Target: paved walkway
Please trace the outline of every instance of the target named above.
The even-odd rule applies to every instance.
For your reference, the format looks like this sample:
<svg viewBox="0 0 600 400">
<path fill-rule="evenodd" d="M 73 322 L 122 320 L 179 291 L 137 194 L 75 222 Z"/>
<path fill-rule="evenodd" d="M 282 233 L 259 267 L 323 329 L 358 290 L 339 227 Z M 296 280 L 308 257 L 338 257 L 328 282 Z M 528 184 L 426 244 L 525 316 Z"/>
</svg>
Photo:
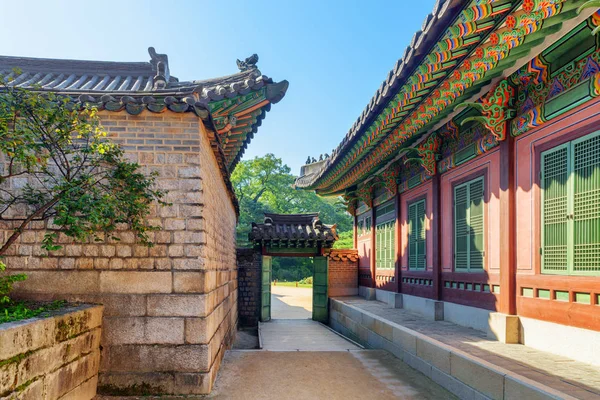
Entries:
<svg viewBox="0 0 600 400">
<path fill-rule="evenodd" d="M 312 318 L 312 288 L 301 288 L 282 286 L 271 286 L 271 315 L 272 319 L 308 319 Z"/>
<path fill-rule="evenodd" d="M 371 398 L 384 400 L 401 399 L 455 399 L 455 397 L 423 375 L 405 364 L 386 351 L 374 350 L 365 350 L 317 322 L 307 319 L 276 319 L 260 325 L 263 351 L 228 351 L 221 366 L 213 391 L 208 397 L 212 399 L 312 399 L 347 400 Z"/>
<path fill-rule="evenodd" d="M 394 309 L 383 303 L 375 301 L 368 301 L 361 298 L 340 298 L 339 300 L 356 307 L 428 336 L 434 339 L 483 359 L 498 366 L 514 372 L 580 399 L 600 400 L 600 367 L 572 360 L 564 357 L 541 351 L 520 344 L 506 344 L 488 339 L 485 333 L 444 321 L 432 321 L 415 314 L 399 309 Z"/>
<path fill-rule="evenodd" d="M 246 399 L 259 400 L 264 399 L 283 400 L 300 399 L 355 400 L 374 399 L 381 400 L 404 399 L 424 400 L 455 399 L 457 398 L 385 351 L 370 350 L 339 352 L 312 352 L 228 351 L 221 366 L 213 392 L 207 398 L 214 399 Z"/>
<path fill-rule="evenodd" d="M 263 350 L 274 351 L 340 351 L 359 350 L 359 347 L 318 322 L 305 319 L 303 320 L 274 320 L 260 324 L 260 333 L 262 340 Z"/>
</svg>

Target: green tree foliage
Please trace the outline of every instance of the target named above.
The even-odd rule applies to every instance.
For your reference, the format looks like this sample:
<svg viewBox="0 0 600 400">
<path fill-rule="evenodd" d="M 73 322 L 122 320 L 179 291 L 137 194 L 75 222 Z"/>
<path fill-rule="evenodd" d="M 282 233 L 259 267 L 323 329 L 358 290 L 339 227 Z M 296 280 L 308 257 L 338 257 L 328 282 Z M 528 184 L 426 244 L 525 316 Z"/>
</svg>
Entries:
<svg viewBox="0 0 600 400">
<path fill-rule="evenodd" d="M 319 212 L 321 220 L 327 224 L 337 224 L 338 233 L 352 230 L 352 218 L 346 211 L 344 204 L 339 198 L 321 198 L 311 191 L 293 189 L 292 185 L 296 178 L 291 172 L 289 167 L 272 154 L 268 154 L 263 157 L 257 157 L 253 159 L 240 162 L 234 171 L 231 178 L 240 204 L 240 218 L 238 226 L 238 245 L 247 245 L 247 239 L 250 228 L 252 222 L 263 222 L 264 212 L 285 213 L 302 213 Z"/>
<path fill-rule="evenodd" d="M 47 251 L 59 250 L 58 234 L 62 233 L 77 241 L 98 240 L 111 236 L 118 227 L 126 227 L 134 232 L 142 244 L 151 245 L 148 233 L 156 228 L 148 224 L 146 217 L 156 200 L 161 204 L 165 193 L 154 188 L 155 175 L 147 176 L 143 174 L 139 165 L 128 161 L 119 147 L 108 139 L 106 131 L 102 127 L 96 109 L 75 107 L 69 98 L 56 95 L 11 87 L 4 78 L 0 76 L 0 219 L 11 223 L 14 228 L 0 247 L 0 258 L 33 221 L 50 221 L 50 228 L 46 231 L 42 246 Z M 0 298 L 4 298 L 12 283 L 24 277 L 15 276 L 0 280 Z"/>
<path fill-rule="evenodd" d="M 240 204 L 240 217 L 237 230 L 238 246 L 249 246 L 248 237 L 252 222 L 263 222 L 265 212 L 282 213 L 304 213 L 319 212 L 321 220 L 327 224 L 337 224 L 338 234 L 344 235 L 348 230 L 351 236 L 352 220 L 340 198 L 324 198 L 317 196 L 314 192 L 294 189 L 292 185 L 296 178 L 291 172 L 290 168 L 273 154 L 268 154 L 263 157 L 257 157 L 253 159 L 240 162 L 234 171 L 231 178 Z M 312 274 L 312 260 L 308 258 L 273 258 L 273 278 L 280 280 L 299 280 Z"/>
<path fill-rule="evenodd" d="M 350 249 L 354 248 L 353 233 L 353 231 L 346 231 L 339 234 L 339 238 L 334 244 L 333 248 L 336 249 Z"/>
</svg>

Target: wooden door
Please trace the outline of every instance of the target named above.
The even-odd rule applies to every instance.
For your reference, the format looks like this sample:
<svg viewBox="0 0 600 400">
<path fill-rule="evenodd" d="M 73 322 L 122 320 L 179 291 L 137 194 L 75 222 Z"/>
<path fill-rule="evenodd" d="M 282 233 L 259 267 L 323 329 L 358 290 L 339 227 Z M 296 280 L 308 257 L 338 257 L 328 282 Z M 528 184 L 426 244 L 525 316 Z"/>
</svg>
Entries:
<svg viewBox="0 0 600 400">
<path fill-rule="evenodd" d="M 266 322 L 271 320 L 271 289 L 272 267 L 272 257 L 268 256 L 262 256 L 261 291 L 261 321 Z"/>
</svg>

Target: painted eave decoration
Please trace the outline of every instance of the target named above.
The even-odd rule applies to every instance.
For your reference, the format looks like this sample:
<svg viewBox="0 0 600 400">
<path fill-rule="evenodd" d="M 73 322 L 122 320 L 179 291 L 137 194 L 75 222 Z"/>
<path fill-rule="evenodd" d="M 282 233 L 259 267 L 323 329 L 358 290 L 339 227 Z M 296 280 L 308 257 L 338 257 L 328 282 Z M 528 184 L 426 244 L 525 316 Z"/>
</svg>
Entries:
<svg viewBox="0 0 600 400">
<path fill-rule="evenodd" d="M 48 59 L 0 56 L 0 73 L 10 86 L 53 92 L 70 97 L 77 104 L 94 106 L 101 110 L 118 112 L 124 111 L 135 116 L 145 110 L 160 114 L 168 110 L 179 113 L 192 112 L 212 125 L 211 129 L 219 133 L 213 138 L 220 149 L 216 157 L 224 157 L 224 165 L 227 171 L 231 171 L 239 161 L 272 104 L 276 103 L 284 97 L 288 87 L 288 81 L 275 82 L 261 73 L 257 67 L 258 57 L 255 53 L 243 61 L 237 60 L 239 72 L 232 75 L 205 80 L 180 81 L 171 75 L 167 55 L 158 53 L 150 46 L 149 53 L 151 58 L 150 62 L 114 62 Z"/>
<path fill-rule="evenodd" d="M 438 166 L 437 153 L 441 134 L 451 135 L 459 130 L 452 120 L 459 105 L 477 111 L 478 115 L 467 119 L 482 124 L 490 133 L 482 147 L 493 147 L 506 136 L 508 120 L 515 117 L 511 102 L 513 89 L 502 80 L 537 55 L 531 50 L 540 51 L 549 35 L 561 31 L 564 22 L 594 14 L 594 9 L 585 10 L 580 16 L 578 8 L 585 4 L 586 0 L 439 0 L 432 13 L 425 18 L 421 30 L 415 34 L 409 46 L 343 140 L 320 170 L 299 178 L 296 182 L 297 187 L 316 191 L 320 194 L 346 194 L 351 203 L 355 199 L 370 201 L 371 196 L 360 196 L 358 184 L 371 178 L 395 193 L 399 174 L 398 168 L 405 169 L 411 161 L 417 160 L 428 175 L 434 175 Z M 395 160 L 396 168 L 384 169 Z"/>
</svg>

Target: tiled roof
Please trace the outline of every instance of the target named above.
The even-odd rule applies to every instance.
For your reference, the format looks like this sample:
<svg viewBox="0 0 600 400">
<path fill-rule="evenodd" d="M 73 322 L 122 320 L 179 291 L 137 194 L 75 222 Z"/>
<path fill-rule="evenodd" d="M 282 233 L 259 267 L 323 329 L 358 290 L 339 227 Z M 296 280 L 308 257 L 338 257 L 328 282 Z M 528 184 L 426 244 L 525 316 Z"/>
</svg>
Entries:
<svg viewBox="0 0 600 400">
<path fill-rule="evenodd" d="M 379 114 L 388 103 L 406 78 L 411 74 L 415 66 L 427 55 L 429 50 L 436 42 L 440 34 L 456 16 L 455 9 L 465 4 L 464 0 L 436 0 L 432 12 L 425 17 L 421 29 L 414 34 L 410 43 L 406 48 L 402 57 L 397 61 L 371 99 L 340 143 L 332 152 L 331 156 L 322 167 L 320 171 L 308 176 L 297 182 L 299 187 L 306 187 L 310 186 L 323 176 L 323 173 L 329 170 L 329 166 L 335 164 L 355 142 L 355 140 Z"/>
<path fill-rule="evenodd" d="M 477 100 L 506 77 L 507 73 L 525 64 L 552 41 L 557 30 L 568 30 L 594 13 L 594 8 L 578 13 L 577 9 L 585 0 L 563 0 L 533 1 L 511 0 L 438 0 L 431 14 L 427 15 L 420 30 L 416 32 L 406 49 L 356 121 L 319 171 L 310 171 L 311 176 L 301 177 L 295 186 L 315 190 L 322 195 L 341 194 L 382 171 L 392 162 L 406 155 L 409 148 L 420 145 L 427 135 L 440 129 L 457 115 L 456 106 Z"/>
<path fill-rule="evenodd" d="M 253 223 L 251 231 L 249 235 L 249 240 L 255 244 L 266 245 L 276 247 L 288 247 L 292 248 L 321 246 L 323 248 L 330 248 L 338 237 L 336 229 L 336 225 L 325 225 L 320 221 L 318 213 L 304 214 L 279 214 L 265 213 L 264 223 L 260 224 Z"/>
<path fill-rule="evenodd" d="M 37 88 L 41 90 L 56 91 L 63 93 L 96 95 L 101 96 L 109 94 L 117 96 L 125 95 L 142 96 L 149 93 L 164 94 L 168 93 L 178 97 L 193 93 L 198 95 L 198 102 L 206 106 L 209 102 L 233 97 L 259 89 L 273 81 L 264 75 L 254 66 L 238 73 L 213 79 L 202 80 L 182 81 L 170 75 L 167 55 L 157 54 L 152 47 L 148 49 L 152 59 L 148 62 L 116 62 L 52 59 L 22 57 L 0 56 L 0 75 L 12 80 L 8 85 L 25 88 Z M 21 73 L 13 71 L 16 67 Z"/>
<path fill-rule="evenodd" d="M 357 262 L 359 259 L 358 250 L 354 249 L 330 249 L 326 254 L 329 259 L 334 261 L 351 262 Z"/>
<path fill-rule="evenodd" d="M 219 129 L 220 119 L 237 117 L 235 109 L 226 116 L 221 116 L 213 112 L 213 108 L 222 100 L 233 99 L 256 92 L 251 106 L 262 101 L 260 108 L 267 112 L 269 107 L 283 98 L 288 86 L 288 81 L 275 82 L 260 72 L 256 66 L 258 58 L 255 54 L 244 62 L 238 61 L 240 72 L 231 75 L 205 80 L 180 81 L 170 74 L 167 55 L 159 54 L 151 47 L 149 53 L 151 58 L 149 62 L 114 62 L 50 59 L 21 57 L 0 56 L 0 73 L 10 86 L 54 92 L 70 96 L 76 103 L 93 105 L 100 109 L 112 111 L 125 111 L 131 114 L 138 114 L 145 110 L 156 112 L 162 112 L 168 109 L 175 112 L 194 112 L 202 118 L 207 118 L 210 112 L 215 120 L 229 169 L 233 169 L 265 115 L 263 111 L 251 117 L 250 123 L 244 125 L 245 130 L 232 132 L 241 143 L 235 146 L 225 146 L 232 129 Z"/>
</svg>

